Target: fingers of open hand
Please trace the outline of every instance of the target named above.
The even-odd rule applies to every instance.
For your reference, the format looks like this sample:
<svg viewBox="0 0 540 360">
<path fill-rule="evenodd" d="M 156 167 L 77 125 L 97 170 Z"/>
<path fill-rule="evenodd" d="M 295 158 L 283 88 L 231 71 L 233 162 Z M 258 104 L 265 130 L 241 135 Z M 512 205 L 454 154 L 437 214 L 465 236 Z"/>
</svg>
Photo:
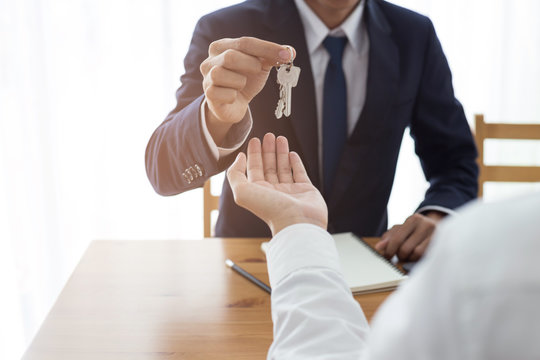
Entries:
<svg viewBox="0 0 540 360">
<path fill-rule="evenodd" d="M 276 152 L 277 168 L 278 178 L 280 183 L 293 183 L 293 179 L 291 165 L 289 159 L 289 147 L 287 139 L 283 136 L 278 136 L 276 139 Z"/>
<path fill-rule="evenodd" d="M 248 179 L 250 182 L 263 181 L 265 180 L 263 164 L 262 152 L 260 140 L 257 138 L 253 138 L 248 142 L 247 159 L 247 169 Z"/>
<path fill-rule="evenodd" d="M 263 138 L 262 151 L 263 166 L 264 172 L 264 176 L 265 180 L 272 184 L 279 184 L 279 179 L 277 175 L 276 147 L 276 142 L 275 135 L 271 133 L 267 133 Z"/>
<path fill-rule="evenodd" d="M 278 63 L 285 63 L 293 60 L 296 54 L 294 48 L 290 47 L 292 51 L 292 60 L 291 58 L 291 54 L 286 46 L 263 40 L 252 37 L 241 37 L 239 38 L 225 38 L 212 42 L 209 47 L 209 56 L 216 56 L 228 50 L 234 50 L 261 59 L 263 64 L 266 66 L 272 66 Z"/>
<path fill-rule="evenodd" d="M 304 166 L 299 155 L 295 152 L 290 152 L 289 157 L 293 173 L 294 182 L 299 183 L 307 183 L 311 184 L 311 182 Z"/>
<path fill-rule="evenodd" d="M 298 154 L 294 152 L 289 152 L 289 147 L 287 139 L 281 135 L 276 139 L 275 135 L 271 133 L 267 133 L 264 137 L 262 143 L 256 138 L 251 139 L 248 144 L 247 157 L 247 169 L 248 179 L 250 182 L 257 181 L 266 181 L 272 184 L 285 183 L 306 183 L 311 184 L 305 168 Z"/>
</svg>

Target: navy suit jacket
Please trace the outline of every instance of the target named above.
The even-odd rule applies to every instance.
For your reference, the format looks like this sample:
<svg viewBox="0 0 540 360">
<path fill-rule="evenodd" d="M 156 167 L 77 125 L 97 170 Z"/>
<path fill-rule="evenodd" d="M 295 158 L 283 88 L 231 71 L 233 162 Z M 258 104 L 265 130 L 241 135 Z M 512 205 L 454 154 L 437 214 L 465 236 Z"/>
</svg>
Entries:
<svg viewBox="0 0 540 360">
<path fill-rule="evenodd" d="M 378 236 L 387 229 L 387 205 L 394 179 L 396 164 L 404 130 L 409 126 L 426 178 L 431 184 L 420 206 L 435 205 L 453 209 L 474 198 L 477 192 L 476 149 L 461 105 L 454 96 L 450 69 L 430 20 L 421 15 L 381 0 L 367 0 L 364 16 L 370 42 L 369 64 L 365 105 L 355 128 L 345 145 L 333 187 L 327 199 L 329 211 L 329 232 L 351 231 L 363 236 Z M 293 150 L 299 153 L 315 186 L 319 187 L 317 118 L 313 78 L 304 32 L 297 8 L 292 0 L 252 0 L 205 15 L 197 24 L 185 62 L 186 73 L 181 77 L 181 86 L 177 92 L 177 106 L 156 130 L 149 141 L 146 154 L 147 174 L 156 191 L 163 195 L 171 195 L 202 186 L 207 178 L 226 169 L 234 160 L 236 153 L 216 161 L 207 145 L 200 125 L 199 110 L 203 99 L 202 78 L 198 66 L 208 55 L 208 45 L 219 38 L 250 36 L 282 44 L 291 44 L 297 51 L 295 63 L 303 71 L 292 98 L 292 113 L 290 118 L 275 119 L 274 113 L 279 91 L 273 70 L 266 85 L 250 104 L 254 125 L 249 137 L 262 137 L 268 132 L 287 137 Z M 253 215 L 235 204 L 229 184 L 224 181 L 216 230 L 216 236 L 253 237 L 271 235 L 267 226 Z M 201 175 L 190 181 L 184 172 L 198 167 Z"/>
</svg>

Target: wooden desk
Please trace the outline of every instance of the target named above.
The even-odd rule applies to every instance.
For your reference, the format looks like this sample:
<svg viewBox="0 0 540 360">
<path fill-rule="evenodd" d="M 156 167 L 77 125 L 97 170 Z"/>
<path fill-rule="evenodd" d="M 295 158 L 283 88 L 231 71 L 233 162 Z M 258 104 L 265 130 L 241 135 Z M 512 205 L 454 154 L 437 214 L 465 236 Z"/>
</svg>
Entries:
<svg viewBox="0 0 540 360">
<path fill-rule="evenodd" d="M 94 241 L 85 253 L 30 346 L 23 359 L 77 360 L 96 359 L 104 360 L 179 359 L 264 359 L 272 340 L 272 327 L 269 295 L 225 266 L 224 259 L 229 258 L 268 283 L 265 258 L 259 247 L 263 239 L 216 239 L 177 241 Z M 382 301 L 388 296 L 389 292 L 357 296 L 369 320 Z"/>
</svg>

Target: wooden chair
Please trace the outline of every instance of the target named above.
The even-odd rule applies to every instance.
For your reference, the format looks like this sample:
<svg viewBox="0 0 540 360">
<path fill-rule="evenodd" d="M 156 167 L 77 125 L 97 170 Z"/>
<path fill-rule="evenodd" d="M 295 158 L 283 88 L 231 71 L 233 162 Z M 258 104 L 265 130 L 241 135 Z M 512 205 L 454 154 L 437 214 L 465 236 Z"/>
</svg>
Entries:
<svg viewBox="0 0 540 360">
<path fill-rule="evenodd" d="M 211 215 L 212 211 L 217 211 L 219 202 L 219 196 L 212 195 L 211 190 L 211 179 L 208 179 L 205 183 L 203 189 L 203 197 L 204 201 L 203 210 L 203 215 L 204 237 L 212 237 L 212 230 Z"/>
<path fill-rule="evenodd" d="M 484 140 L 489 139 L 515 139 L 540 140 L 540 124 L 516 124 L 494 123 L 485 123 L 483 114 L 477 114 L 475 118 L 476 127 L 475 132 L 475 139 L 478 150 L 478 161 L 480 173 L 479 176 L 479 186 L 478 197 L 483 197 L 484 182 L 540 182 L 540 167 L 536 166 L 489 166 L 484 164 Z"/>
</svg>

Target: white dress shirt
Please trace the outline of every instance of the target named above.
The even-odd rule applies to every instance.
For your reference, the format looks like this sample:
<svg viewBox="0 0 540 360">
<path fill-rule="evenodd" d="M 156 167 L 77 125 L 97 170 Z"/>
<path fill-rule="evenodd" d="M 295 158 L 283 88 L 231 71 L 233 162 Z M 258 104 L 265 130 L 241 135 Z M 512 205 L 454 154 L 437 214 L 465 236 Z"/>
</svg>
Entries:
<svg viewBox="0 0 540 360">
<path fill-rule="evenodd" d="M 348 42 L 344 50 L 342 64 L 346 80 L 348 111 L 347 115 L 348 135 L 351 135 L 357 123 L 365 103 L 369 56 L 369 39 L 363 18 L 365 0 L 360 3 L 341 25 L 333 29 L 328 29 L 322 21 L 303 0 L 295 0 L 305 32 L 307 48 L 309 53 L 315 89 L 317 112 L 319 141 L 318 145 L 319 151 L 319 159 L 322 159 L 322 124 L 324 79 L 330 56 L 324 47 L 323 42 L 327 36 L 342 37 L 347 37 Z M 319 167 L 322 170 L 322 162 Z"/>
<path fill-rule="evenodd" d="M 440 226 L 425 257 L 415 268 L 409 279 L 383 304 L 375 316 L 370 329 L 361 308 L 352 296 L 342 275 L 333 239 L 327 232 L 316 226 L 305 224 L 293 225 L 281 231 L 271 240 L 267 253 L 269 277 L 272 288 L 272 317 L 274 324 L 274 341 L 268 352 L 268 359 L 412 359 L 540 359 L 540 272 L 537 267 L 540 251 L 540 194 L 498 203 L 469 205 Z"/>
</svg>

